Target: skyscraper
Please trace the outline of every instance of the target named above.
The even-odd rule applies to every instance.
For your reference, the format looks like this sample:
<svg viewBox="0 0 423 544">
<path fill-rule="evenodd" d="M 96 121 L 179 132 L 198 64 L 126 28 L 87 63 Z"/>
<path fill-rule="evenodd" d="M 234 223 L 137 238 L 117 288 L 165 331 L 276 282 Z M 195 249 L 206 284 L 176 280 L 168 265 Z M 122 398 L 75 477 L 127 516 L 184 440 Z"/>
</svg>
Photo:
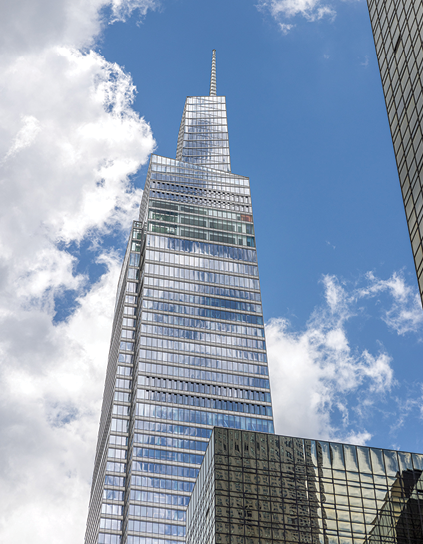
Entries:
<svg viewBox="0 0 423 544">
<path fill-rule="evenodd" d="M 234 430 L 215 428 L 197 480 L 187 514 L 187 544 L 299 544 L 422 544 L 423 538 L 423 455 L 323 441 Z"/>
<path fill-rule="evenodd" d="M 186 98 L 178 137 L 176 159 L 151 155 L 138 221 L 133 223 L 119 281 L 93 477 L 85 544 L 174 544 L 185 541 L 186 508 L 214 425 L 273 433 L 273 424 L 249 179 L 231 172 L 225 97 L 216 95 L 216 59 L 214 51 L 209 96 Z"/>
<path fill-rule="evenodd" d="M 386 105 L 394 148 L 404 204 L 420 292 L 423 301 L 423 163 L 423 140 L 422 136 L 423 108 L 422 76 L 423 70 L 423 45 L 422 41 L 423 19 L 423 0 L 368 0 L 368 5 Z"/>
</svg>

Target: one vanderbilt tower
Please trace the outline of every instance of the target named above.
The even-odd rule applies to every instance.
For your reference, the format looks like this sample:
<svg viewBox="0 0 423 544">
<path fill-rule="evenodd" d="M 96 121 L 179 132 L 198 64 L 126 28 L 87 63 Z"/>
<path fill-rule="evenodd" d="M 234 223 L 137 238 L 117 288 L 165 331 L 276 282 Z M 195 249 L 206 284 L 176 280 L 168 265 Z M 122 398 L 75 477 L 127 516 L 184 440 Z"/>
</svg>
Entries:
<svg viewBox="0 0 423 544">
<path fill-rule="evenodd" d="M 176 159 L 151 155 L 138 221 L 133 223 L 119 281 L 93 477 L 85 544 L 174 544 L 185 541 L 186 510 L 197 475 L 214 426 L 274 433 L 249 178 L 231 173 L 225 97 L 216 95 L 216 57 L 213 51 L 209 96 L 188 97 L 185 103 L 177 143 Z"/>
</svg>

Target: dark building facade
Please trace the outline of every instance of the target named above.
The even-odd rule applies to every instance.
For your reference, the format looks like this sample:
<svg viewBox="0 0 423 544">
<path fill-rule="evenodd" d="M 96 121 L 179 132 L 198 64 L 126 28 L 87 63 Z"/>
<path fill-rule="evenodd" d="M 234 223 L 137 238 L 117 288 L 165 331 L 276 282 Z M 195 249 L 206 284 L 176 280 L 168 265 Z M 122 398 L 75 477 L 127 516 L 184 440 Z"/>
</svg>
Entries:
<svg viewBox="0 0 423 544">
<path fill-rule="evenodd" d="M 186 98 L 177 143 L 176 159 L 151 155 L 138 221 L 133 223 L 119 281 L 93 477 L 85 544 L 176 544 L 185 542 L 186 509 L 214 426 L 274 432 L 249 179 L 231 172 L 225 96 L 216 96 L 216 59 L 213 53 L 210 95 Z"/>
<path fill-rule="evenodd" d="M 187 512 L 187 544 L 260 544 L 283 543 L 341 544 L 422 544 L 423 502 L 423 455 L 344 444 L 243 431 L 215 428 L 200 471 Z"/>
<path fill-rule="evenodd" d="M 423 63 L 423 0 L 368 0 L 368 5 L 376 50 L 391 132 L 406 215 L 420 293 L 423 301 L 423 163 L 423 139 L 422 134 L 423 112 L 423 94 L 422 85 Z"/>
</svg>

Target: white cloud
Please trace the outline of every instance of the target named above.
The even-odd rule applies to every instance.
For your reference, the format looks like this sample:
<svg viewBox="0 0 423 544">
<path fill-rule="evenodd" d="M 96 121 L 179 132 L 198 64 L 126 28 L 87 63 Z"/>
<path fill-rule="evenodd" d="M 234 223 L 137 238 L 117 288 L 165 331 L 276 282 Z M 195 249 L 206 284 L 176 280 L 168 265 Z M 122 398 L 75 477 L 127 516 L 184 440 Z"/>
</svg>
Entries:
<svg viewBox="0 0 423 544">
<path fill-rule="evenodd" d="M 275 420 L 277 432 L 300 436 L 337 439 L 362 443 L 369 440 L 372 436 L 363 426 L 370 408 L 379 400 L 383 400 L 393 389 L 396 384 L 390 355 L 381 347 L 376 354 L 352 344 L 348 336 L 348 324 L 355 316 L 364 318 L 362 304 L 371 300 L 381 293 L 388 293 L 391 302 L 378 305 L 380 318 L 398 334 L 415 333 L 420 339 L 423 333 L 422 310 L 415 293 L 400 274 L 395 274 L 387 280 L 382 280 L 369 273 L 364 279 L 365 286 L 344 285 L 333 276 L 325 276 L 322 281 L 325 294 L 325 303 L 315 310 L 303 331 L 294 331 L 290 322 L 285 319 L 273 319 L 267 324 L 266 332 Z"/>
<path fill-rule="evenodd" d="M 0 404 L 0 419 L 2 426 L 0 477 L 2 492 L 0 502 L 2 511 L 0 529 L 1 541 L 13 543 L 29 541 L 42 544 L 54 536 L 54 542 L 70 544 L 82 542 L 90 488 L 90 482 L 100 406 L 101 391 L 104 378 L 104 367 L 107 356 L 113 305 L 113 294 L 116 287 L 119 265 L 116 259 L 109 257 L 107 274 L 79 301 L 80 306 L 68 322 L 52 327 L 50 317 L 43 310 L 15 310 L 14 315 L 2 320 L 2 332 L 3 362 L 1 371 L 2 393 Z M 5 336 L 10 345 L 5 346 Z"/>
<path fill-rule="evenodd" d="M 142 16 L 146 14 L 149 9 L 155 9 L 160 3 L 156 0 L 15 0 L 8 3 L 2 11 L 2 16 L 0 20 L 0 48 L 3 55 L 20 55 L 30 53 L 35 54 L 46 48 L 59 45 L 78 48 L 91 47 L 104 26 L 110 22 L 105 16 L 108 9 L 111 13 L 111 21 L 123 21 L 135 11 Z"/>
<path fill-rule="evenodd" d="M 40 131 L 41 129 L 39 121 L 35 117 L 31 116 L 22 116 L 22 127 L 17 134 L 10 148 L 7 152 L 4 159 L 5 160 L 14 155 L 19 151 L 31 145 Z"/>
<path fill-rule="evenodd" d="M 280 30 L 286 35 L 295 25 L 285 22 L 295 17 L 303 17 L 309 22 L 314 22 L 326 18 L 332 22 L 336 16 L 336 11 L 330 5 L 325 3 L 321 0 L 260 0 L 257 6 L 260 11 L 267 11 L 279 24 Z"/>
<path fill-rule="evenodd" d="M 53 539 L 56 544 L 72 544 L 83 540 L 115 290 L 120 259 L 103 244 L 102 236 L 110 232 L 123 235 L 136 217 L 141 192 L 132 186 L 131 177 L 147 159 L 155 145 L 149 125 L 132 108 L 135 90 L 130 75 L 90 49 L 107 21 L 104 15 L 108 10 L 113 20 L 122 20 L 136 10 L 142 15 L 157 5 L 151 0 L 17 0 L 9 3 L 0 20 L 1 75 L 0 180 L 2 196 L 0 200 L 0 375 L 2 386 L 0 405 L 1 442 L 0 447 L 0 541 L 14 544 L 30 541 L 35 544 L 43 544 Z M 95 255 L 106 271 L 94 285 L 87 274 L 77 272 L 78 255 L 66 249 L 88 241 L 95 241 Z M 66 293 L 71 293 L 76 308 L 66 321 L 54 324 L 55 302 Z"/>
<path fill-rule="evenodd" d="M 292 24 L 280 23 L 279 25 L 280 29 L 284 35 L 288 34 L 290 30 L 296 26 Z"/>
<path fill-rule="evenodd" d="M 391 328 L 401 335 L 421 332 L 423 327 L 423 314 L 421 300 L 417 292 L 405 283 L 403 276 L 400 274 L 394 273 L 392 277 L 387 280 L 378 280 L 371 271 L 367 274 L 368 286 L 358 290 L 357 294 L 360 298 L 371 297 L 376 297 L 383 293 L 389 293 L 394 301 L 389 309 L 383 310 L 382 318 L 387 324 Z"/>
</svg>

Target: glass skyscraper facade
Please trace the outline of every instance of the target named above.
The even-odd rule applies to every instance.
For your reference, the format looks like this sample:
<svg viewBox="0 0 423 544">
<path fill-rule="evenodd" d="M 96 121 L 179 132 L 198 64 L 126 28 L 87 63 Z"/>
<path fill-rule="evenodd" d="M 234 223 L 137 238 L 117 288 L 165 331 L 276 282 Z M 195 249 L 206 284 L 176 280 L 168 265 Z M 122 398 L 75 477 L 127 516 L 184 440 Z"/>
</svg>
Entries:
<svg viewBox="0 0 423 544">
<path fill-rule="evenodd" d="M 323 441 L 216 428 L 210 441 L 187 512 L 187 544 L 300 544 L 421 544 L 423 540 L 423 455 Z"/>
<path fill-rule="evenodd" d="M 423 139 L 422 134 L 423 112 L 423 91 L 422 87 L 423 59 L 423 0 L 368 0 L 368 5 L 379 66 L 403 198 L 420 293 L 423 302 L 423 209 Z"/>
<path fill-rule="evenodd" d="M 86 544 L 174 544 L 185 541 L 186 509 L 214 426 L 274 433 L 249 179 L 231 172 L 225 96 L 216 96 L 216 59 L 214 51 L 209 96 L 186 98 L 178 137 L 176 159 L 151 155 L 138 221 L 134 221 L 119 280 L 86 532 Z"/>
</svg>

